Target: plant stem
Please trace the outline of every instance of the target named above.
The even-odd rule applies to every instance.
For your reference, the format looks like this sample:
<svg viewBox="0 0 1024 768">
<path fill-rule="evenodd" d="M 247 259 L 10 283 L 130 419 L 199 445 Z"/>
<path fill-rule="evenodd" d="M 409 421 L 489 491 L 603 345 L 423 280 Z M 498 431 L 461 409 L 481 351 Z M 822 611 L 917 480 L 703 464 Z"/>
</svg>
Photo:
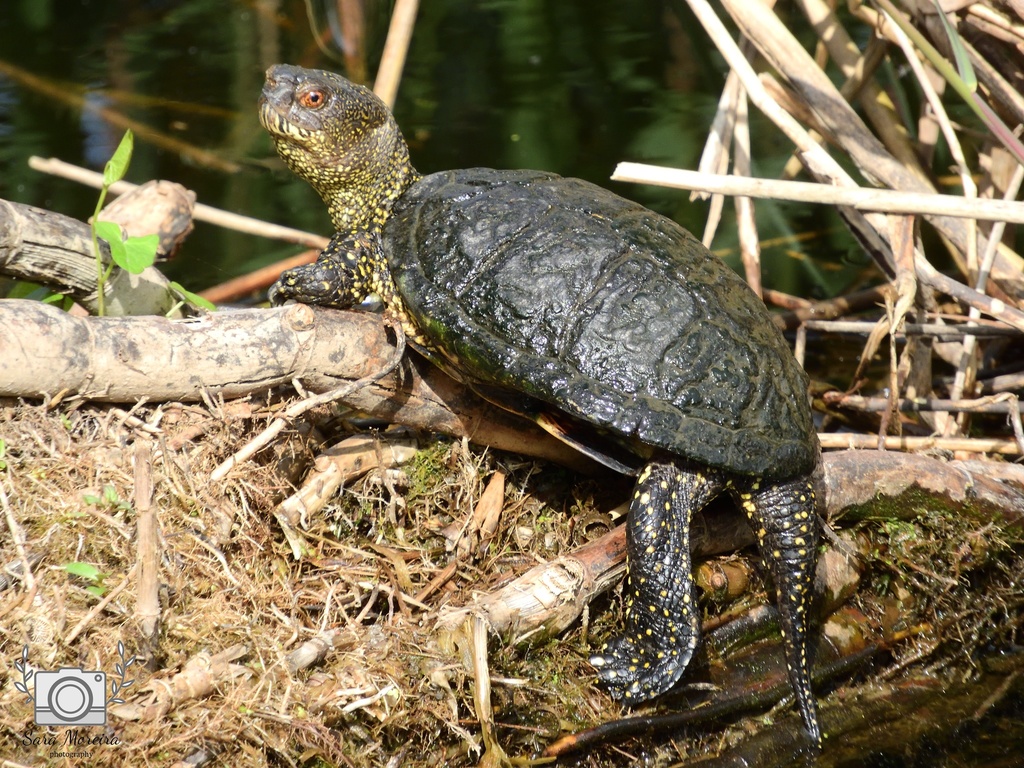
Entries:
<svg viewBox="0 0 1024 768">
<path fill-rule="evenodd" d="M 101 317 L 105 315 L 105 284 L 109 272 L 105 270 L 95 226 L 108 190 L 108 185 L 102 185 L 90 227 L 97 269 L 97 315 Z"/>
</svg>

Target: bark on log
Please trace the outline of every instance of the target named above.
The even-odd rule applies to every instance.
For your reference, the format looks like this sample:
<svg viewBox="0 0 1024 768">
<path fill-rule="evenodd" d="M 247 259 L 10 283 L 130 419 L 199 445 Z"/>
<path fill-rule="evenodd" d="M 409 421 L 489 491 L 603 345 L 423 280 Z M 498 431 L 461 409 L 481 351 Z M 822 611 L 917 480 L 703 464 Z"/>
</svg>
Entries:
<svg viewBox="0 0 1024 768">
<path fill-rule="evenodd" d="M 300 379 L 308 391 L 323 392 L 364 377 L 384 367 L 395 353 L 379 316 L 296 305 L 271 309 L 224 311 L 182 321 L 159 317 L 81 318 L 34 301 L 0 299 L 0 396 L 35 398 L 76 396 L 106 402 L 165 401 L 197 401 L 204 392 L 230 398 L 246 396 Z M 354 392 L 344 403 L 363 413 L 420 429 L 440 432 L 581 469 L 592 468 L 591 462 L 531 423 L 487 403 L 419 357 L 410 354 L 398 374 Z"/>
<path fill-rule="evenodd" d="M 193 215 L 196 197 L 195 193 L 176 183 L 163 180 L 151 180 L 118 197 L 103 208 L 98 217 L 100 221 L 110 221 L 121 225 L 129 236 L 144 236 L 157 233 L 159 240 L 157 252 L 157 260 L 168 260 L 173 258 L 184 241 L 193 229 Z"/>
</svg>

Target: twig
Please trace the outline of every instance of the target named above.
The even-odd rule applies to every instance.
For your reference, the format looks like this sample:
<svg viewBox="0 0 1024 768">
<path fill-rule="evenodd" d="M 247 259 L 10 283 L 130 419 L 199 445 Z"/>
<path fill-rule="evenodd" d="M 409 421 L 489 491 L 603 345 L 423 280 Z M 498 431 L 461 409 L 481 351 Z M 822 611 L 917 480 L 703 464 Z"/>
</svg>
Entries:
<svg viewBox="0 0 1024 768">
<path fill-rule="evenodd" d="M 138 564 L 135 563 L 122 581 L 102 598 L 72 630 L 66 637 L 64 641 L 66 645 L 70 645 L 92 621 L 95 617 L 101 613 L 112 600 L 116 597 L 130 584 L 138 569 Z"/>
<path fill-rule="evenodd" d="M 152 503 L 153 490 L 152 473 L 152 456 L 149 443 L 145 440 L 137 440 L 134 448 L 135 478 L 134 501 L 138 515 L 137 528 L 137 561 L 139 576 L 136 592 L 136 617 L 139 623 L 141 633 L 148 646 L 146 655 L 153 657 L 159 637 L 160 619 L 159 580 L 159 570 L 161 555 L 159 524 Z"/>
<path fill-rule="evenodd" d="M 386 40 L 373 90 L 389 107 L 393 107 L 415 21 L 419 0 L 398 0 L 394 8 Z"/>
<path fill-rule="evenodd" d="M 267 266 L 202 290 L 199 295 L 215 304 L 231 301 L 258 291 L 264 290 L 277 280 L 283 271 L 315 262 L 320 250 L 315 249 L 303 251 L 292 257 L 281 260 Z"/>
<path fill-rule="evenodd" d="M 891 30 L 915 75 L 946 141 L 948 147 L 958 168 L 965 199 L 977 199 L 977 186 L 974 182 L 958 139 L 939 96 L 934 87 L 909 38 L 886 12 L 882 11 L 883 17 L 893 25 Z M 968 335 L 964 339 L 956 377 L 950 392 L 952 399 L 960 399 L 965 390 L 970 390 L 975 377 L 975 360 L 976 336 Z M 968 278 L 980 274 L 977 253 L 977 219 L 969 219 L 968 224 L 968 234 L 965 271 Z M 937 430 L 946 436 L 951 436 L 959 430 L 966 431 L 965 421 L 942 418 L 936 422 Z M 986 249 L 994 261 L 999 235 L 989 238 Z M 969 309 L 970 320 L 980 319 L 980 312 L 975 306 Z M 978 283 L 975 276 L 975 288 L 980 292 L 985 293 L 985 282 Z"/>
<path fill-rule="evenodd" d="M 682 169 L 673 169 L 639 163 L 623 162 L 618 164 L 611 180 L 647 184 L 731 195 L 845 206 L 858 210 L 875 212 L 950 216 L 1013 223 L 1024 223 L 1024 203 L 1006 200 L 970 199 L 961 196 L 848 187 L 839 187 L 809 182 L 785 181 L 704 173 Z"/>
<path fill-rule="evenodd" d="M 814 319 L 823 321 L 841 317 L 868 309 L 884 303 L 886 295 L 894 290 L 888 285 L 879 285 L 871 288 L 824 301 L 810 302 L 802 300 L 795 301 L 773 290 L 766 290 L 764 295 L 766 302 L 783 307 L 789 311 L 773 316 L 773 320 L 784 330 L 793 330 Z"/>
<path fill-rule="evenodd" d="M 902 398 L 895 404 L 900 412 L 965 412 L 991 414 L 1007 414 L 1018 406 L 1009 399 L 1017 399 L 1012 395 L 1005 393 L 1001 395 L 967 400 L 959 400 L 935 398 Z M 849 395 L 839 392 L 830 392 L 823 395 L 822 400 L 829 406 L 868 412 L 876 412 L 884 410 L 889 407 L 889 402 L 886 398 Z"/>
<path fill-rule="evenodd" d="M 731 71 L 726 79 L 715 116 L 712 122 L 698 166 L 702 172 L 724 173 L 728 169 L 730 157 L 729 139 L 733 132 L 736 115 L 735 104 L 742 90 L 739 78 Z M 701 190 L 694 190 L 689 197 L 691 201 L 698 199 L 705 200 L 711 198 L 702 239 L 704 246 L 711 247 L 724 204 L 724 195 L 711 195 Z"/>
<path fill-rule="evenodd" d="M 404 331 L 399 323 L 392 324 L 397 338 L 394 354 L 390 362 L 381 369 L 356 381 L 312 397 L 296 402 L 288 408 L 259 435 L 213 470 L 209 479 L 215 483 L 221 481 L 235 465 L 248 459 L 260 450 L 268 445 L 283 431 L 290 421 L 319 406 L 347 397 L 352 393 L 379 380 L 396 369 L 404 356 L 406 341 Z"/>
<path fill-rule="evenodd" d="M 929 336 L 939 341 L 958 341 L 967 336 L 1013 338 L 1020 338 L 1022 334 L 1016 329 L 990 325 L 943 325 L 935 323 L 905 323 L 899 335 L 916 336 Z M 876 322 L 862 321 L 807 320 L 804 325 L 810 330 L 816 330 L 833 333 L 856 334 L 864 334 L 872 332 L 876 326 Z"/>
<path fill-rule="evenodd" d="M 22 564 L 23 578 L 25 582 L 27 594 L 35 595 L 36 583 L 32 568 L 32 564 L 24 545 L 25 541 L 24 531 L 14 517 L 4 485 L 0 482 L 0 504 L 2 504 L 6 521 L 19 558 Z"/>
<path fill-rule="evenodd" d="M 987 282 L 994 264 L 999 244 L 1005 231 L 1006 223 L 1001 221 L 993 225 L 987 245 L 978 269 L 975 287 L 979 292 L 984 292 L 987 286 Z M 962 355 L 951 392 L 955 396 L 960 396 L 963 392 L 967 378 L 966 372 L 967 366 L 976 358 L 974 353 L 977 335 L 972 335 L 965 338 Z M 1018 164 L 1004 194 L 1004 199 L 1014 199 L 1024 181 L 1024 165 Z M 972 305 L 969 310 L 969 316 L 972 321 L 980 319 L 980 311 Z M 971 375 L 969 379 L 972 390 L 977 375 Z M 960 423 L 960 427 L 964 431 L 965 424 Z"/>
<path fill-rule="evenodd" d="M 328 239 L 322 236 L 240 215 L 197 202 L 193 210 L 193 217 L 197 220 L 241 232 L 303 245 L 321 250 L 329 243 Z M 97 189 L 102 186 L 102 175 L 55 158 L 48 159 L 32 156 L 28 160 L 29 167 L 35 170 L 71 180 Z M 110 187 L 109 194 L 114 196 L 123 194 L 139 186 L 129 182 L 119 181 Z"/>
<path fill-rule="evenodd" d="M 738 196 L 733 199 L 736 213 L 738 239 L 746 278 L 753 291 L 760 297 L 763 292 L 761 273 L 761 252 L 753 200 L 745 196 Z M 734 173 L 744 177 L 750 177 L 752 173 L 751 162 L 751 143 L 749 119 L 749 105 L 746 93 L 741 91 L 738 97 L 736 108 L 736 120 L 733 133 L 734 149 Z M 747 47 L 753 55 L 752 47 L 748 43 Z"/>
<path fill-rule="evenodd" d="M 832 58 L 848 79 L 839 92 L 848 100 L 857 99 L 865 116 L 870 122 L 888 150 L 905 166 L 921 177 L 927 176 L 891 102 L 872 75 L 885 57 L 888 46 L 876 37 L 872 37 L 863 53 L 840 22 L 836 12 L 836 4 L 820 0 L 798 0 L 798 4 L 813 26 L 820 40 L 827 48 Z"/>
<path fill-rule="evenodd" d="M 818 434 L 821 447 L 828 449 L 846 449 L 873 450 L 880 447 L 889 450 L 916 452 L 928 450 L 940 450 L 982 453 L 997 453 L 1009 455 L 1021 455 L 1024 451 L 1014 440 L 987 438 L 966 438 L 885 436 L 881 441 L 877 435 L 857 434 L 829 434 Z"/>
<path fill-rule="evenodd" d="M 499 765 L 508 763 L 508 759 L 497 738 L 492 706 L 487 647 L 488 626 L 486 620 L 478 615 L 474 615 L 467 621 L 465 626 L 470 636 L 472 646 L 472 665 L 474 680 L 473 700 L 485 748 L 485 754 L 480 763 L 487 765 Z"/>
</svg>

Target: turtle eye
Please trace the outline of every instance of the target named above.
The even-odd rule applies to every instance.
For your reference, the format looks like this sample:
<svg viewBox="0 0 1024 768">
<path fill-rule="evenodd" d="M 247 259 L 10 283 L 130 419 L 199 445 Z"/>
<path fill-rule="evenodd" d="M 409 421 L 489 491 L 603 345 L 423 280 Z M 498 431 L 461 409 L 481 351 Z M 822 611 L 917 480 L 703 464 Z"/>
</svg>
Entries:
<svg viewBox="0 0 1024 768">
<path fill-rule="evenodd" d="M 327 101 L 327 95 L 322 89 L 313 88 L 300 94 L 298 98 L 299 103 L 303 108 L 317 109 L 323 106 Z"/>
</svg>

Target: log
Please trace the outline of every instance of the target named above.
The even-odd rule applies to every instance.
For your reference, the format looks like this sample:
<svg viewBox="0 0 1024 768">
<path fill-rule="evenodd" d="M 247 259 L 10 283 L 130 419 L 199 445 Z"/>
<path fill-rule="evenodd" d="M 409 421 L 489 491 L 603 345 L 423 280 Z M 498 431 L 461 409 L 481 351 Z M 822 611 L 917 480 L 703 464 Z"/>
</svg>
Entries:
<svg viewBox="0 0 1024 768">
<path fill-rule="evenodd" d="M 91 312 L 96 310 L 97 270 L 89 226 L 75 219 L 32 206 L 0 200 L 0 275 L 45 285 L 55 292 L 68 295 Z M 169 282 L 157 269 L 150 267 L 137 276 L 115 267 L 105 287 L 106 310 L 109 315 L 165 314 L 175 306 L 177 299 L 169 287 Z M 99 241 L 103 263 L 108 266 L 111 262 L 107 243 Z"/>
<path fill-rule="evenodd" d="M 75 317 L 51 306 L 24 300 L 0 300 L 0 396 L 34 398 L 75 397 L 106 402 L 167 401 L 199 401 L 205 393 L 236 399 L 299 380 L 311 392 L 323 392 L 360 379 L 384 367 L 394 354 L 380 316 L 295 305 L 277 308 L 224 311 L 184 320 L 155 317 Z M 592 463 L 530 422 L 487 403 L 418 356 L 410 354 L 397 374 L 356 391 L 343 402 L 356 411 L 415 428 L 438 432 L 581 469 L 592 468 Z"/>
</svg>

